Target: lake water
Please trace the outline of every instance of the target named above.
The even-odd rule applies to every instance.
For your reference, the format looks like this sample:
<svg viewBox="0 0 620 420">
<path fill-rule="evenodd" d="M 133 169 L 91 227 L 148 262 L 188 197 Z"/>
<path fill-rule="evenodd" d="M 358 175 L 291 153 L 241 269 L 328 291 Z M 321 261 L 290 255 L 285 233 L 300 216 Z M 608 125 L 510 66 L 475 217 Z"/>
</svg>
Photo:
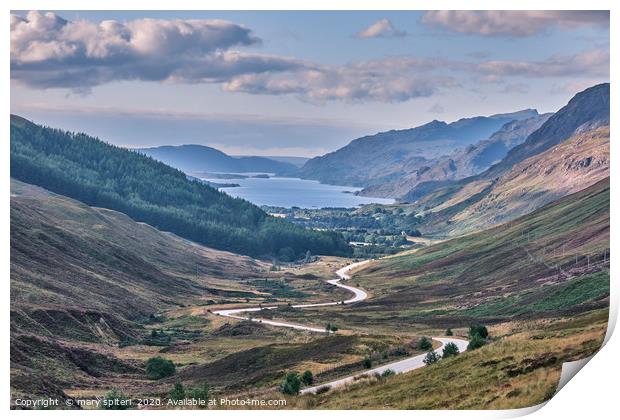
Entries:
<svg viewBox="0 0 620 420">
<path fill-rule="evenodd" d="M 263 205 L 283 207 L 317 208 L 332 207 L 344 207 L 349 208 L 371 203 L 390 204 L 395 200 L 357 196 L 351 193 L 360 190 L 360 188 L 345 186 L 338 186 L 322 184 L 317 181 L 282 177 L 258 178 L 250 177 L 243 179 L 202 178 L 209 181 L 217 183 L 228 183 L 239 184 L 239 187 L 223 188 L 219 189 L 234 197 L 240 197 L 258 205 Z"/>
</svg>

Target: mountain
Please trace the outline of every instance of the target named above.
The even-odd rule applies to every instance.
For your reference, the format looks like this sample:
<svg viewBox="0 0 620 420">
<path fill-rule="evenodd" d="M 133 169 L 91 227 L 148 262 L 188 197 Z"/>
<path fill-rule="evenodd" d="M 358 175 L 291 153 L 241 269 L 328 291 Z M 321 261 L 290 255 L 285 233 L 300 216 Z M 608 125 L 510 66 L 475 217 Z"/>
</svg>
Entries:
<svg viewBox="0 0 620 420">
<path fill-rule="evenodd" d="M 301 168 L 310 158 L 305 157 L 291 156 L 263 156 L 266 158 L 280 162 L 283 162 L 288 163 L 297 167 L 297 168 Z M 248 157 L 246 156 L 234 156 L 237 157 Z"/>
<path fill-rule="evenodd" d="M 295 172 L 299 167 L 291 163 L 270 158 L 254 156 L 248 156 L 232 157 L 216 149 L 210 147 L 199 145 L 183 145 L 181 146 L 164 146 L 149 148 L 137 149 L 137 151 L 158 160 L 187 173 L 212 172 L 231 172 L 235 173 L 244 172 L 262 172 L 282 174 Z"/>
<path fill-rule="evenodd" d="M 577 94 L 570 102 L 551 117 L 522 143 L 511 150 L 504 159 L 479 175 L 457 181 L 421 183 L 403 197 L 425 215 L 426 233 L 443 234 L 460 234 L 518 217 L 562 196 L 575 192 L 604 178 L 609 175 L 609 84 L 595 86 Z"/>
<path fill-rule="evenodd" d="M 366 187 L 399 179 L 425 166 L 435 159 L 481 140 L 486 139 L 508 122 L 538 116 L 537 110 L 525 110 L 515 113 L 462 119 L 449 124 L 436 120 L 418 127 L 404 130 L 394 130 L 360 138 L 352 141 L 346 146 L 334 152 L 309 160 L 298 173 L 300 177 L 328 183 Z"/>
<path fill-rule="evenodd" d="M 545 151 L 576 133 L 594 129 L 601 126 L 609 125 L 610 103 L 610 83 L 605 83 L 593 86 L 578 93 L 560 110 L 555 114 L 538 130 L 533 133 L 520 145 L 511 150 L 506 157 L 486 174 L 487 178 L 494 176 L 529 157 Z"/>
<path fill-rule="evenodd" d="M 125 213 L 135 220 L 145 222 L 161 230 L 169 231 L 207 246 L 252 256 L 273 256 L 288 260 L 303 256 L 309 250 L 312 254 L 347 255 L 351 250 L 340 234 L 308 230 L 280 219 L 269 216 L 258 207 L 244 200 L 233 198 L 201 182 L 189 180 L 184 173 L 144 155 L 111 145 L 81 133 L 71 133 L 37 125 L 20 117 L 11 115 L 11 177 L 81 201 L 88 205 L 107 208 Z"/>
<path fill-rule="evenodd" d="M 514 120 L 505 124 L 488 138 L 477 143 L 455 151 L 447 156 L 432 160 L 426 165 L 397 179 L 383 183 L 374 184 L 362 190 L 359 194 L 374 197 L 399 197 L 404 195 L 417 185 L 423 182 L 439 182 L 462 179 L 481 173 L 505 157 L 509 150 L 525 141 L 528 136 L 542 125 L 552 114 L 543 114 L 520 120 Z"/>
</svg>

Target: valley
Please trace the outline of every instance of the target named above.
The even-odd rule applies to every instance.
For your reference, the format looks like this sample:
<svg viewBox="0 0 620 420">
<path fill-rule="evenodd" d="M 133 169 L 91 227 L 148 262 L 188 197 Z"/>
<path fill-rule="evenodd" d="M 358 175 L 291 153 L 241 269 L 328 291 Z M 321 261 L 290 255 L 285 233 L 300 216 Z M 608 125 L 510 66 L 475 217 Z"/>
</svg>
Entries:
<svg viewBox="0 0 620 420">
<path fill-rule="evenodd" d="M 216 398 L 279 400 L 289 409 L 331 408 L 446 409 L 517 408 L 538 404 L 553 397 L 563 362 L 589 356 L 598 349 L 606 331 L 610 289 L 610 159 L 609 84 L 586 89 L 553 115 L 530 110 L 442 122 L 360 138 L 335 152 L 300 163 L 230 156 L 202 146 L 131 150 L 85 135 L 42 126 L 12 114 L 11 120 L 11 397 L 15 398 L 112 401 L 120 395 L 135 409 L 166 409 L 170 406 L 140 404 L 145 399 L 168 401 Z M 264 171 L 281 164 L 280 177 L 239 175 L 236 187 L 216 184 L 233 181 L 232 172 Z M 311 184 L 316 196 L 298 202 L 299 182 Z M 367 198 L 372 193 L 401 197 L 397 202 Z M 358 186 L 352 190 L 293 177 Z M 349 156 L 355 168 L 340 164 L 342 152 Z M 225 404 L 183 408 L 229 409 Z M 278 195 L 282 201 L 259 201 L 268 194 Z M 290 183 L 280 190 L 271 186 L 283 179 Z M 248 195 L 233 196 L 237 188 L 248 188 Z"/>
</svg>

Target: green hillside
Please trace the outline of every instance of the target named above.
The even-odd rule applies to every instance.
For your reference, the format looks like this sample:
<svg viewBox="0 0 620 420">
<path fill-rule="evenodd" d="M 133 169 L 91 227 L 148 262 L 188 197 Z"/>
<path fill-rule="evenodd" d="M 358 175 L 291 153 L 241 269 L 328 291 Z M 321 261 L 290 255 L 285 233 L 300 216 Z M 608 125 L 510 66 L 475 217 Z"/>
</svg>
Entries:
<svg viewBox="0 0 620 420">
<path fill-rule="evenodd" d="M 145 222 L 161 230 L 169 231 L 208 246 L 253 256 L 275 256 L 287 261 L 302 256 L 308 249 L 312 254 L 347 255 L 351 251 L 341 236 L 335 233 L 311 231 L 269 216 L 256 206 L 244 200 L 233 198 L 198 181 L 188 180 L 184 173 L 146 156 L 114 146 L 84 134 L 67 132 L 37 125 L 20 117 L 11 115 L 11 177 L 81 201 L 89 205 L 107 208 L 123 212 L 137 221 Z"/>
</svg>

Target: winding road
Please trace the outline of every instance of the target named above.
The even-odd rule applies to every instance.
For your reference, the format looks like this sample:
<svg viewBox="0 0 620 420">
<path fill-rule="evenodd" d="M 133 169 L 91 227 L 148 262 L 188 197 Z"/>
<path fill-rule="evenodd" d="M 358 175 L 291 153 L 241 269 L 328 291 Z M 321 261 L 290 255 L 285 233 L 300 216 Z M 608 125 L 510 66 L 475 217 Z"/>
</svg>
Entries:
<svg viewBox="0 0 620 420">
<path fill-rule="evenodd" d="M 422 354 L 361 372 L 357 374 L 326 383 L 321 384 L 301 390 L 301 394 L 310 393 L 315 393 L 319 388 L 328 387 L 332 388 L 341 386 L 363 375 L 380 374 L 390 369 L 396 373 L 402 373 L 417 369 L 425 366 L 423 360 L 426 355 Z M 301 330 L 326 333 L 324 329 L 295 324 L 240 315 L 246 313 L 260 312 L 265 309 L 276 309 L 277 305 L 267 307 L 248 307 L 219 310 L 213 311 L 214 314 L 235 319 L 248 320 L 274 326 L 291 328 Z M 358 288 L 342 284 L 340 280 L 347 280 L 351 279 L 350 271 L 366 264 L 371 260 L 366 260 L 350 264 L 336 271 L 337 278 L 327 281 L 328 283 L 347 290 L 354 294 L 353 298 L 343 301 L 345 305 L 365 300 L 368 296 L 366 292 Z M 434 350 L 440 354 L 444 347 L 451 342 L 457 345 L 460 352 L 466 351 L 468 344 L 467 340 L 443 337 L 432 337 L 432 339 L 441 343 L 440 347 Z M 327 302 L 323 303 L 291 305 L 294 308 L 306 308 L 339 305 L 343 302 Z"/>
</svg>

